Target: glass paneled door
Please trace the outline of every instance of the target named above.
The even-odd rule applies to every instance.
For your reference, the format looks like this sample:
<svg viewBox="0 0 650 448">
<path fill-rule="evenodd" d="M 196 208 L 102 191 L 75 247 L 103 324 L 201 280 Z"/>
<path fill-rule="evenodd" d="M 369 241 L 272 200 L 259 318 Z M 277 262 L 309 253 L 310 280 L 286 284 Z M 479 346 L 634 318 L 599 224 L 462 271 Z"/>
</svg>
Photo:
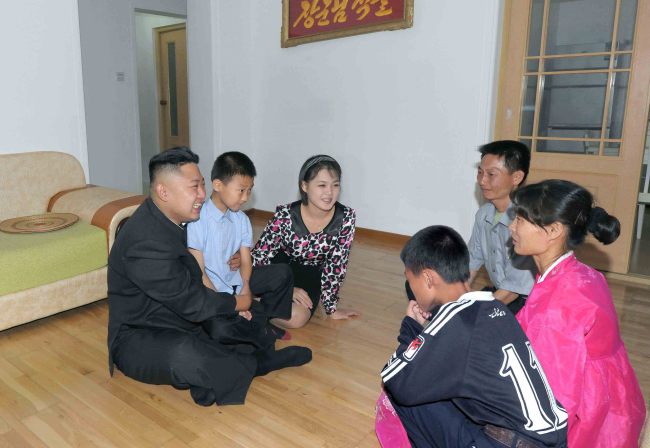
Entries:
<svg viewBox="0 0 650 448">
<path fill-rule="evenodd" d="M 155 28 L 157 48 L 157 69 L 158 77 L 160 149 L 164 150 L 179 146 L 189 146 L 189 122 L 186 41 L 186 24 L 178 24 Z"/>
<path fill-rule="evenodd" d="M 591 191 L 600 205 L 619 218 L 622 225 L 621 237 L 612 245 L 604 246 L 589 238 L 578 255 L 587 262 L 600 269 L 623 273 L 627 272 L 632 237 L 645 130 L 650 72 L 650 0 L 512 0 L 505 5 L 504 35 L 496 129 L 497 138 L 517 139 L 527 144 L 533 153 L 528 183 L 550 178 L 567 179 L 583 185 Z"/>
</svg>

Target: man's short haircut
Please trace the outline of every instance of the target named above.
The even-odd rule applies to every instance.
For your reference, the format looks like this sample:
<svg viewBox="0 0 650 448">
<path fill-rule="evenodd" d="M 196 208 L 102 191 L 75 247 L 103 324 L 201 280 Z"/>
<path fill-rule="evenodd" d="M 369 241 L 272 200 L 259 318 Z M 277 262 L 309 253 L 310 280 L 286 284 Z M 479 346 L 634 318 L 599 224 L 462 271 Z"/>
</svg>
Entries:
<svg viewBox="0 0 650 448">
<path fill-rule="evenodd" d="M 226 152 L 217 157 L 213 165 L 211 173 L 211 182 L 217 179 L 225 183 L 230 181 L 232 177 L 239 175 L 254 178 L 256 175 L 256 169 L 251 159 L 243 153 L 235 151 Z"/>
<path fill-rule="evenodd" d="M 199 156 L 191 151 L 191 149 L 187 147 L 174 147 L 158 154 L 152 157 L 149 162 L 149 175 L 150 185 L 153 185 L 154 181 L 161 172 L 178 172 L 181 166 L 190 163 L 199 164 Z"/>
<path fill-rule="evenodd" d="M 531 156 L 529 148 L 524 144 L 518 141 L 510 140 L 499 140 L 483 145 L 478 148 L 481 155 L 481 160 L 486 154 L 491 154 L 499 157 L 503 157 L 505 166 L 508 170 L 511 175 L 516 171 L 521 171 L 525 174 L 520 184 L 524 183 L 529 172 L 530 162 Z"/>
<path fill-rule="evenodd" d="M 438 273 L 446 283 L 466 282 L 469 278 L 469 254 L 467 246 L 461 236 L 450 227 L 438 225 L 424 228 L 411 237 L 401 251 L 400 257 L 406 269 L 418 276 L 425 269 L 430 269 Z"/>
</svg>

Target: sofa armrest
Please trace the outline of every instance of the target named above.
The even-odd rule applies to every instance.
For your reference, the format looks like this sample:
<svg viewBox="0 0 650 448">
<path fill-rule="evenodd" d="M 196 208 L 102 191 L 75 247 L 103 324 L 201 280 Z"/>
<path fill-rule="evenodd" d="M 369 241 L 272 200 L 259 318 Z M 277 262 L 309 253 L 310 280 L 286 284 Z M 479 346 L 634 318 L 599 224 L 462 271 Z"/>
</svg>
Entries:
<svg viewBox="0 0 650 448">
<path fill-rule="evenodd" d="M 49 201 L 48 211 L 74 213 L 82 220 L 101 228 L 106 232 L 108 249 L 110 250 L 114 241 L 116 231 L 122 221 L 131 216 L 134 211 L 147 197 L 143 195 L 135 195 L 129 192 L 103 187 L 89 185 L 83 188 L 68 190 L 57 194 Z"/>
</svg>

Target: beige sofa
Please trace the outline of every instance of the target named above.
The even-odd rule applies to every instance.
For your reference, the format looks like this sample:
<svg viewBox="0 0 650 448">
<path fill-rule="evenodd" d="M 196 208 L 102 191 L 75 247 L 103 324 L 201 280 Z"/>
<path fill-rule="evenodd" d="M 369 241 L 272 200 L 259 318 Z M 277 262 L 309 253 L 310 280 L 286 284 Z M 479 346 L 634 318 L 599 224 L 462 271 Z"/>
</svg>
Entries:
<svg viewBox="0 0 650 448">
<path fill-rule="evenodd" d="M 94 265 L 87 272 L 25 289 L 0 295 L 0 331 L 107 297 L 106 267 L 107 255 L 119 226 L 133 213 L 145 197 L 128 192 L 86 184 L 84 172 L 79 162 L 69 154 L 48 151 L 0 155 L 0 221 L 12 218 L 40 214 L 47 212 L 62 212 L 73 213 L 79 216 L 79 222 L 73 225 L 79 228 L 84 226 L 94 232 L 95 246 L 99 245 L 99 255 L 95 255 Z M 5 285 L 10 284 L 10 275 L 17 276 L 6 267 L 12 265 L 14 235 L 3 233 L 1 242 L 5 247 L 0 249 L 0 255 L 5 255 L 4 264 L 0 266 L 5 272 L 0 272 L 0 283 L 5 278 Z M 30 260 L 37 260 L 38 256 L 26 259 L 23 252 L 22 257 L 15 255 L 21 266 L 26 265 L 29 269 L 23 269 L 25 275 L 30 275 Z M 64 229 L 52 232 L 46 237 L 52 241 L 65 234 Z M 99 232 L 95 227 L 102 229 L 105 233 L 105 247 L 101 247 L 104 233 Z M 40 242 L 32 250 L 38 253 Z M 49 262 L 53 266 L 56 262 L 56 252 L 55 259 Z"/>
</svg>

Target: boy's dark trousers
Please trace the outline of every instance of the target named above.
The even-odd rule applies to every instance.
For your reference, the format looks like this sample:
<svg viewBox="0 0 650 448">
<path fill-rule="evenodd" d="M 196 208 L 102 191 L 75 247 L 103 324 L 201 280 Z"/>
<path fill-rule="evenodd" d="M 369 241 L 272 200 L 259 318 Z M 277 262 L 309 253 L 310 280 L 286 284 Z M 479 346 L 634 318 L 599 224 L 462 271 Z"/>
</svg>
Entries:
<svg viewBox="0 0 650 448">
<path fill-rule="evenodd" d="M 251 278 L 249 284 L 251 292 L 255 297 L 260 297 L 260 301 L 255 303 L 261 304 L 261 308 L 256 305 L 256 310 L 252 313 L 263 313 L 267 320 L 272 318 L 291 319 L 292 309 L 294 281 L 291 269 L 285 265 L 270 265 L 253 267 Z"/>
<path fill-rule="evenodd" d="M 254 266 L 249 284 L 251 292 L 255 297 L 260 297 L 260 301 L 254 300 L 250 309 L 252 316 L 251 322 L 238 315 L 227 318 L 222 317 L 208 320 L 202 323 L 203 327 L 212 338 L 226 345 L 241 344 L 249 344 L 256 348 L 265 348 L 273 345 L 277 337 L 270 331 L 268 321 L 273 318 L 289 319 L 291 315 L 293 296 L 293 275 L 290 268 L 286 265 Z M 233 294 L 239 292 L 233 287 Z"/>
<path fill-rule="evenodd" d="M 441 448 L 448 447 L 503 448 L 509 447 L 543 448 L 541 445 L 511 430 L 490 426 L 489 428 L 475 423 L 470 420 L 450 401 L 443 401 L 415 406 L 399 406 L 392 399 L 391 401 L 406 431 L 412 446 L 416 448 L 431 447 Z M 509 437 L 500 437 L 502 433 L 506 433 Z"/>
</svg>

